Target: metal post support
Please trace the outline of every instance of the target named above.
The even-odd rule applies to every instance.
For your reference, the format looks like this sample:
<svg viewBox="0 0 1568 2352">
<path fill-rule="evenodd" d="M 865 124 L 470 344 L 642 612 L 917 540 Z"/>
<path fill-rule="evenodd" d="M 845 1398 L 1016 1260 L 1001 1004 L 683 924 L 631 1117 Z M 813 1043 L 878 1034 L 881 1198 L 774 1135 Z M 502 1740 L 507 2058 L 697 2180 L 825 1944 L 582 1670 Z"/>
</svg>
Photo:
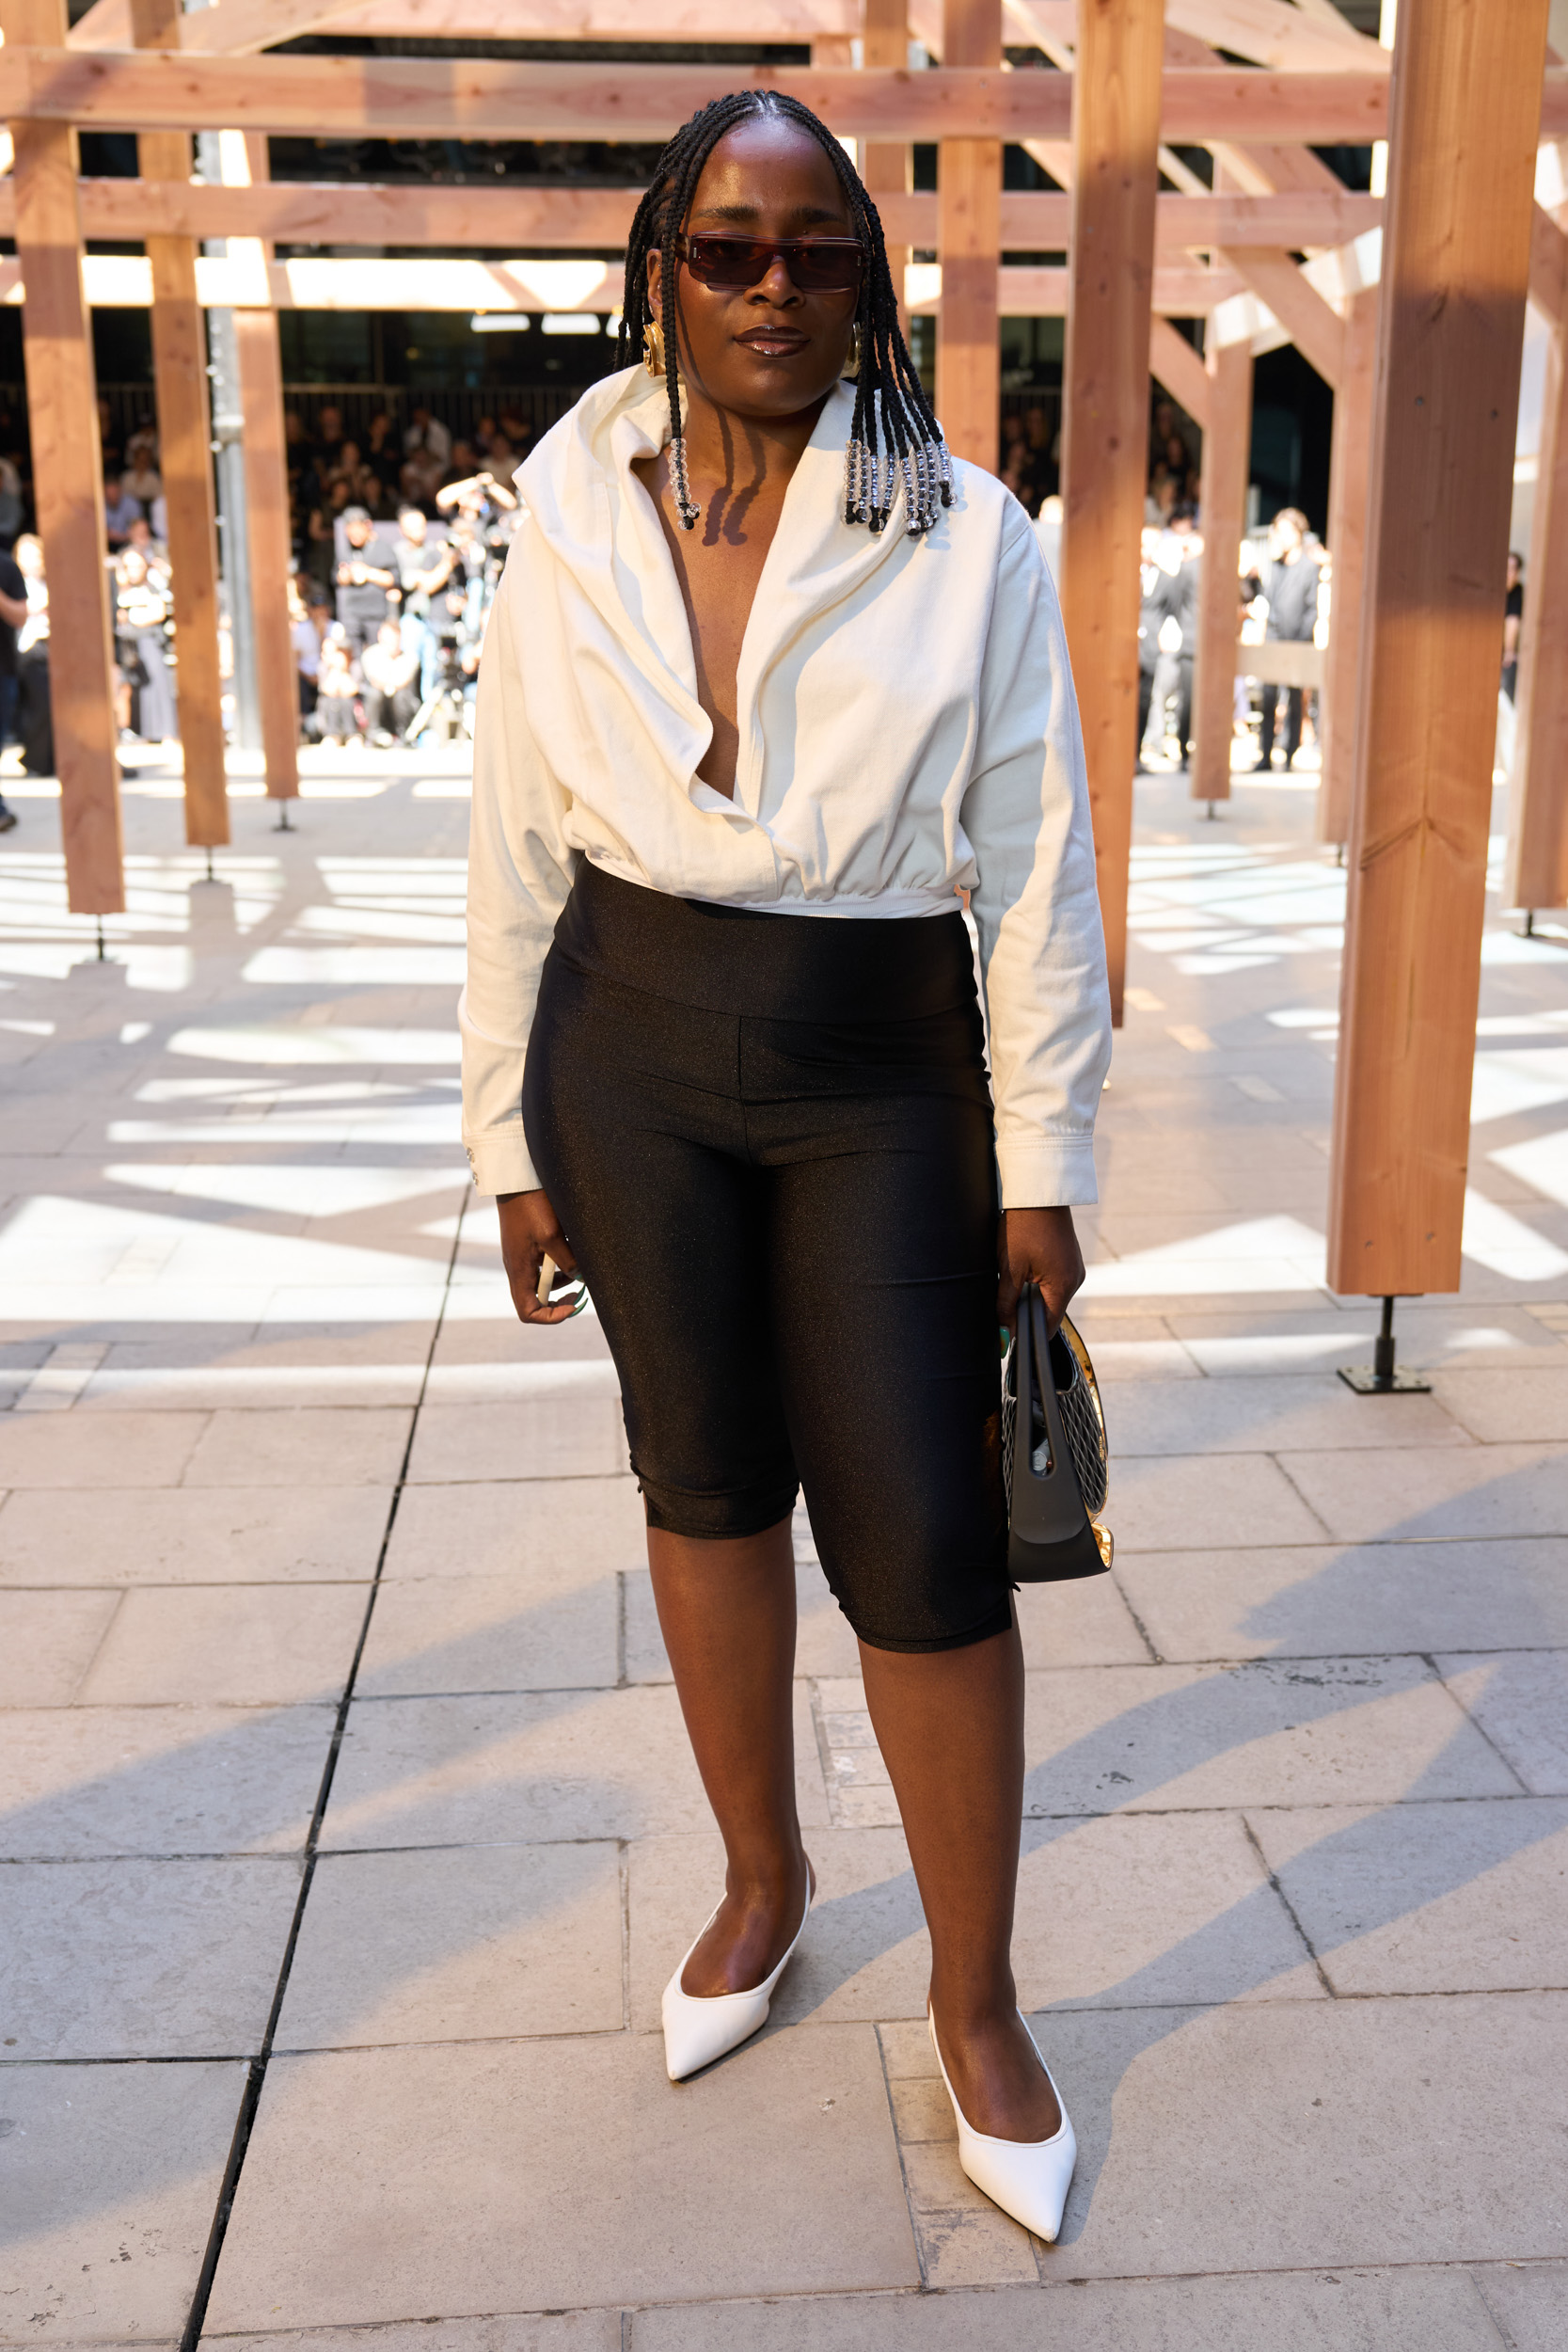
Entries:
<svg viewBox="0 0 1568 2352">
<path fill-rule="evenodd" d="M 1374 1343 L 1374 1359 L 1371 1366 L 1338 1367 L 1338 1377 L 1357 1394 L 1430 1393 L 1430 1383 L 1417 1373 L 1396 1363 L 1393 1329 L 1394 1297 L 1386 1295 L 1382 1302 L 1381 1327 Z"/>
</svg>

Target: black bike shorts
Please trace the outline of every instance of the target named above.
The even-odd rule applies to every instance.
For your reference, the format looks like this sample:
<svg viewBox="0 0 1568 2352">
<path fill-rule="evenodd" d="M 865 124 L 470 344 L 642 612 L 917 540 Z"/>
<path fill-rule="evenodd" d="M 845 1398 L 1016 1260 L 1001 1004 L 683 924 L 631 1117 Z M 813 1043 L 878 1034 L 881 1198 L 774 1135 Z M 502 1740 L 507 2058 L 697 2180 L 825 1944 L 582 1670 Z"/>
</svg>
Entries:
<svg viewBox="0 0 1568 2352">
<path fill-rule="evenodd" d="M 930 1652 L 990 1638 L 1012 1623 L 998 1427 L 997 1220 L 992 1116 L 969 935 L 960 914 L 882 920 L 752 913 L 672 898 L 583 864 L 546 959 L 526 1066 L 523 1110 L 530 1152 L 590 1289 L 620 1376 L 631 1459 L 651 1526 L 699 1539 L 746 1537 L 786 1518 L 801 1486 L 830 1588 L 858 1636 L 874 1648 Z"/>
</svg>

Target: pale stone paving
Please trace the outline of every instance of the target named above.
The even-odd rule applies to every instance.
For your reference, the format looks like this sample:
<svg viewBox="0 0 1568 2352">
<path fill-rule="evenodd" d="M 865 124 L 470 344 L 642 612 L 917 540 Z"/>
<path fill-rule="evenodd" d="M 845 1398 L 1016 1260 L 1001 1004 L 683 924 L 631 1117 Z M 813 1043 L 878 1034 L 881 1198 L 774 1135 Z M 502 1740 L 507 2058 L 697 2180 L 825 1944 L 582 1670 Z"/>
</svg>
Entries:
<svg viewBox="0 0 1568 2352">
<path fill-rule="evenodd" d="M 1568 2338 L 1568 940 L 1488 927 L 1463 1294 L 1399 1308 L 1401 1359 L 1431 1368 L 1430 1397 L 1355 1398 L 1333 1373 L 1370 1355 L 1375 1310 L 1322 1287 L 1341 874 L 1313 841 L 1307 791 L 1243 783 L 1220 823 L 1193 817 L 1172 778 L 1141 783 L 1130 1006 L 1106 1099 L 1082 1322 L 1107 1391 L 1115 1576 L 1023 1595 L 1028 1772 L 1016 1953 L 1021 1991 L 1073 2113 L 1083 2154 L 1059 2246 L 1032 2242 L 965 2181 L 923 2021 L 927 1950 L 907 1854 L 848 1637 L 799 1516 L 798 1783 L 820 1901 L 762 2037 L 689 2086 L 664 2079 L 658 1992 L 716 1894 L 721 1862 L 659 1641 L 609 1357 L 592 1316 L 550 1335 L 518 1328 L 457 1146 L 455 1029 L 467 806 L 456 761 L 314 755 L 292 833 L 243 794 L 214 879 L 181 840 L 175 779 L 150 769 L 127 793 L 132 909 L 104 930 L 65 917 L 54 805 L 29 796 L 0 856 L 0 2344 L 177 2344 L 214 2245 L 206 2341 L 321 2352 L 1559 2352 Z M 236 2125 L 261 2082 L 227 2232 L 213 2237 Z"/>
</svg>

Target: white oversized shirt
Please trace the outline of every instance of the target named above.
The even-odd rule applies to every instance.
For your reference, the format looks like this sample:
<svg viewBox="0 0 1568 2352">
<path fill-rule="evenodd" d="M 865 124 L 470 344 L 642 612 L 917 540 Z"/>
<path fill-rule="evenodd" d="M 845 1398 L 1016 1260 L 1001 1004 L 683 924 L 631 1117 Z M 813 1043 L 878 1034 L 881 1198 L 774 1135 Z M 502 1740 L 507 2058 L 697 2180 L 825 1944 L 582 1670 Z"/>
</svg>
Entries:
<svg viewBox="0 0 1568 2352">
<path fill-rule="evenodd" d="M 542 966 L 581 857 L 630 883 L 670 894 L 801 916 L 905 916 L 951 912 L 959 886 L 970 891 L 986 998 L 1003 1198 L 1008 1207 L 1094 1201 L 1093 1125 L 1110 1053 L 1110 1012 L 1081 734 L 1056 596 L 1030 520 L 1011 493 L 983 469 L 958 461 L 953 504 L 925 536 L 845 523 L 842 484 L 853 388 L 835 388 L 790 482 L 744 635 L 736 680 L 739 751 L 733 801 L 696 777 L 709 741 L 684 601 L 654 501 L 631 469 L 669 438 L 665 388 L 637 366 L 595 385 L 518 469 L 521 513 L 490 622 L 479 681 L 469 874 L 467 980 L 461 1003 L 465 1140 L 478 1186 L 488 1193 L 531 1189 L 538 1182 L 522 1133 L 522 1077 Z"/>
</svg>

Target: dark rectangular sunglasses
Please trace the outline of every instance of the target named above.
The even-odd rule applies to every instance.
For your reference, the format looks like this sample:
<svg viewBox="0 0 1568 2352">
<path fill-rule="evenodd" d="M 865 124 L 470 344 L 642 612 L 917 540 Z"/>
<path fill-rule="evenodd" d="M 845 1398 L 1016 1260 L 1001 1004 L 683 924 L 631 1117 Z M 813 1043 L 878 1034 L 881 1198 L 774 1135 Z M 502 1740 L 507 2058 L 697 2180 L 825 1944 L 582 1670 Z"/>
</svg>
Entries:
<svg viewBox="0 0 1568 2352">
<path fill-rule="evenodd" d="M 716 291 L 743 292 L 759 283 L 777 260 L 783 260 L 794 285 L 800 293 L 858 293 L 863 266 L 863 250 L 858 239 L 824 238 L 779 241 L 718 232 L 691 232 L 677 243 L 677 250 L 694 280 Z"/>
</svg>

